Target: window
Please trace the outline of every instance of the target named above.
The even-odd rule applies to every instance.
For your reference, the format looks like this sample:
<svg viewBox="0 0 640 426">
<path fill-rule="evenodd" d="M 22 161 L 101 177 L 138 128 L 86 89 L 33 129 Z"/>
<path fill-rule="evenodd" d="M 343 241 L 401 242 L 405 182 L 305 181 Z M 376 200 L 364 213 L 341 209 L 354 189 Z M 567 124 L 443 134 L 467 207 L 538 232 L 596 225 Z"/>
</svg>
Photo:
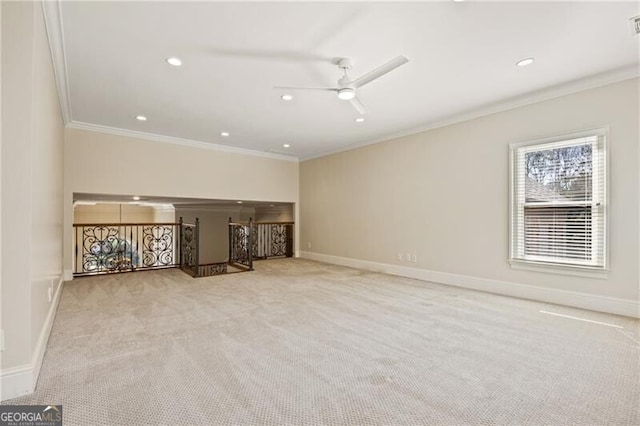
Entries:
<svg viewBox="0 0 640 426">
<path fill-rule="evenodd" d="M 511 169 L 511 225 L 510 229 L 511 245 L 511 265 L 521 262 L 601 270 L 606 270 L 606 171 L 605 130 L 598 130 L 560 138 L 514 145 L 510 147 Z"/>
</svg>

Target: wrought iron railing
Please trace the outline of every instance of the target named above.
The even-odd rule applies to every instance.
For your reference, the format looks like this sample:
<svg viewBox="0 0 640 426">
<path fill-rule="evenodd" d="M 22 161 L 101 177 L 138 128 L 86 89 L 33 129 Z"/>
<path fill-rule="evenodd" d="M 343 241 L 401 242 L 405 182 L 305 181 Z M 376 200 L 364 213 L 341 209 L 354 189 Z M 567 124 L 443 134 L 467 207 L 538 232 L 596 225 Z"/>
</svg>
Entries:
<svg viewBox="0 0 640 426">
<path fill-rule="evenodd" d="M 228 273 L 228 264 L 226 261 L 224 262 L 213 263 L 200 265 L 198 267 L 198 277 L 203 277 L 208 276 L 219 275 Z"/>
<path fill-rule="evenodd" d="M 253 228 L 253 259 L 264 259 L 276 257 L 293 257 L 293 222 L 255 222 Z"/>
<path fill-rule="evenodd" d="M 251 218 L 248 223 L 234 223 L 230 217 L 229 220 L 228 228 L 229 248 L 229 254 L 228 258 L 229 264 L 247 268 L 249 270 L 253 270 L 253 250 L 250 248 L 253 246 L 252 239 L 252 231 L 253 223 Z"/>
<path fill-rule="evenodd" d="M 180 260 L 179 265 L 180 269 L 195 277 L 198 277 L 199 267 L 199 220 L 197 217 L 194 224 L 184 223 L 181 216 L 179 223 L 180 235 Z"/>
<path fill-rule="evenodd" d="M 74 224 L 75 252 L 73 270 L 76 276 L 165 268 L 179 268 L 194 277 L 224 274 L 228 272 L 227 265 L 232 265 L 241 270 L 253 270 L 253 259 L 262 259 L 293 256 L 293 222 L 274 222 L 254 223 L 251 219 L 246 223 L 233 222 L 229 217 L 228 232 L 229 254 L 227 261 L 200 265 L 199 257 L 200 221 L 196 218 L 195 223 L 184 223 L 181 217 L 179 223 L 103 224 Z"/>
<path fill-rule="evenodd" d="M 73 270 L 76 276 L 95 274 L 175 267 L 178 263 L 178 241 L 176 237 L 179 224 L 173 223 L 144 223 L 140 224 L 74 224 L 75 252 Z"/>
</svg>

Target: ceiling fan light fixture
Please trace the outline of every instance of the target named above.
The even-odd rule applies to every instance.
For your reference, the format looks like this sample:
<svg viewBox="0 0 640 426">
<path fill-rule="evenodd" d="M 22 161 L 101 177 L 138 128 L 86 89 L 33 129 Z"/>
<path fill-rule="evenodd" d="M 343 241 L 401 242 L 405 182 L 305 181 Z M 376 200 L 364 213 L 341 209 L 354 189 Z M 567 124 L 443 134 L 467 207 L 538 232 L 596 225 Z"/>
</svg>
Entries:
<svg viewBox="0 0 640 426">
<path fill-rule="evenodd" d="M 351 88 L 344 88 L 339 90 L 338 91 L 338 98 L 342 100 L 350 100 L 354 98 L 355 98 L 355 90 Z"/>
</svg>

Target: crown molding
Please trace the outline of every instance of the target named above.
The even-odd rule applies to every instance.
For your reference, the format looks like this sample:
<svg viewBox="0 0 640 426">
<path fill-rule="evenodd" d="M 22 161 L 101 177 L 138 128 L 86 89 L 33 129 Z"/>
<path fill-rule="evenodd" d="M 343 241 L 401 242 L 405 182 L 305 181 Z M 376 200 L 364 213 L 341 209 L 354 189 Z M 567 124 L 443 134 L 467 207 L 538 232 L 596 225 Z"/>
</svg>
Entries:
<svg viewBox="0 0 640 426">
<path fill-rule="evenodd" d="M 300 157 L 300 161 L 310 160 L 357 149 L 362 147 L 396 139 L 455 124 L 537 103 L 548 100 L 636 78 L 640 76 L 640 66 L 628 66 L 609 72 L 595 75 L 539 90 L 457 114 L 407 130 L 386 135 L 375 139 L 357 143 L 321 153 Z"/>
<path fill-rule="evenodd" d="M 155 141 L 223 152 L 266 158 L 298 162 L 298 158 L 290 155 L 273 153 L 239 148 L 223 145 L 168 136 L 124 129 L 82 122 L 73 121 L 72 115 L 68 77 L 62 14 L 61 8 L 62 2 L 58 0 L 42 0 L 42 4 L 46 30 L 48 38 L 60 106 L 65 127 L 70 128 Z"/>
<path fill-rule="evenodd" d="M 229 146 L 207 142 L 192 140 L 157 134 L 137 131 L 76 121 L 71 121 L 66 126 L 67 128 L 101 133 L 135 138 L 145 140 L 168 143 L 178 145 L 190 147 L 257 157 L 281 160 L 295 162 L 299 162 L 298 158 L 290 155 L 279 154 Z"/>
<path fill-rule="evenodd" d="M 72 118 L 66 58 L 61 5 L 60 0 L 42 0 L 42 5 L 46 30 L 50 49 L 52 62 L 62 117 L 65 125 L 71 122 Z"/>
<path fill-rule="evenodd" d="M 223 145 L 131 130 L 75 121 L 72 118 L 61 6 L 61 0 L 42 0 L 46 31 L 48 36 L 60 106 L 65 126 L 69 128 L 143 139 L 217 151 L 296 162 L 309 160 L 355 149 L 439 128 L 555 98 L 619 82 L 640 76 L 640 67 L 630 66 L 561 84 L 466 111 L 399 132 L 387 134 L 381 137 L 306 156 L 298 157 L 290 155 L 239 148 Z"/>
</svg>

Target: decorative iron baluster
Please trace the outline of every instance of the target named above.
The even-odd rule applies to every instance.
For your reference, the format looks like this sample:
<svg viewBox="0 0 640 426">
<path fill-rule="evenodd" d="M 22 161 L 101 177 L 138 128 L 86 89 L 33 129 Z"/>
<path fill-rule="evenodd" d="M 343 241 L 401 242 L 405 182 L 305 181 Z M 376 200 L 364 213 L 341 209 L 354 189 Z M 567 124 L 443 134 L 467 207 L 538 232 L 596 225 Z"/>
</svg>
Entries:
<svg viewBox="0 0 640 426">
<path fill-rule="evenodd" d="M 248 266 L 250 271 L 254 270 L 253 265 L 253 247 L 254 231 L 253 220 L 251 217 L 247 228 L 248 234 L 248 240 L 247 244 L 248 250 L 247 249 L 248 257 Z"/>
<path fill-rule="evenodd" d="M 195 259 L 196 250 L 195 225 L 183 223 L 181 227 L 182 236 L 181 259 L 181 269 L 193 272 L 198 265 Z"/>
<path fill-rule="evenodd" d="M 208 264 L 199 266 L 199 277 L 218 275 L 225 274 L 227 273 L 227 262 L 219 262 L 221 263 Z"/>
<path fill-rule="evenodd" d="M 93 273 L 114 271 L 122 269 L 126 269 L 127 265 L 125 261 L 126 240 L 122 240 L 119 236 L 120 232 L 117 226 L 100 225 L 83 227 L 82 262 L 82 272 L 95 272 Z"/>
<path fill-rule="evenodd" d="M 252 232 L 253 225 L 250 219 L 249 225 L 229 222 L 229 235 L 230 241 L 229 262 L 247 266 L 251 271 L 253 268 L 253 260 L 255 247 L 253 243 Z"/>
<path fill-rule="evenodd" d="M 174 260 L 173 243 L 173 227 L 162 225 L 150 225 L 142 227 L 143 239 L 142 245 L 143 249 L 142 263 L 143 267 L 164 266 L 172 265 Z"/>
<path fill-rule="evenodd" d="M 271 224 L 271 245 L 270 256 L 284 256 L 286 252 L 287 232 L 285 225 Z"/>
<path fill-rule="evenodd" d="M 243 264 L 248 264 L 247 241 L 247 236 L 246 227 L 242 225 L 235 225 L 233 228 L 233 250 L 232 255 L 233 261 Z"/>
<path fill-rule="evenodd" d="M 293 241 L 294 229 L 293 224 L 288 224 L 284 225 L 286 228 L 286 249 L 285 256 L 288 257 L 293 257 L 294 253 L 294 243 L 293 245 L 294 239 Z"/>
</svg>

